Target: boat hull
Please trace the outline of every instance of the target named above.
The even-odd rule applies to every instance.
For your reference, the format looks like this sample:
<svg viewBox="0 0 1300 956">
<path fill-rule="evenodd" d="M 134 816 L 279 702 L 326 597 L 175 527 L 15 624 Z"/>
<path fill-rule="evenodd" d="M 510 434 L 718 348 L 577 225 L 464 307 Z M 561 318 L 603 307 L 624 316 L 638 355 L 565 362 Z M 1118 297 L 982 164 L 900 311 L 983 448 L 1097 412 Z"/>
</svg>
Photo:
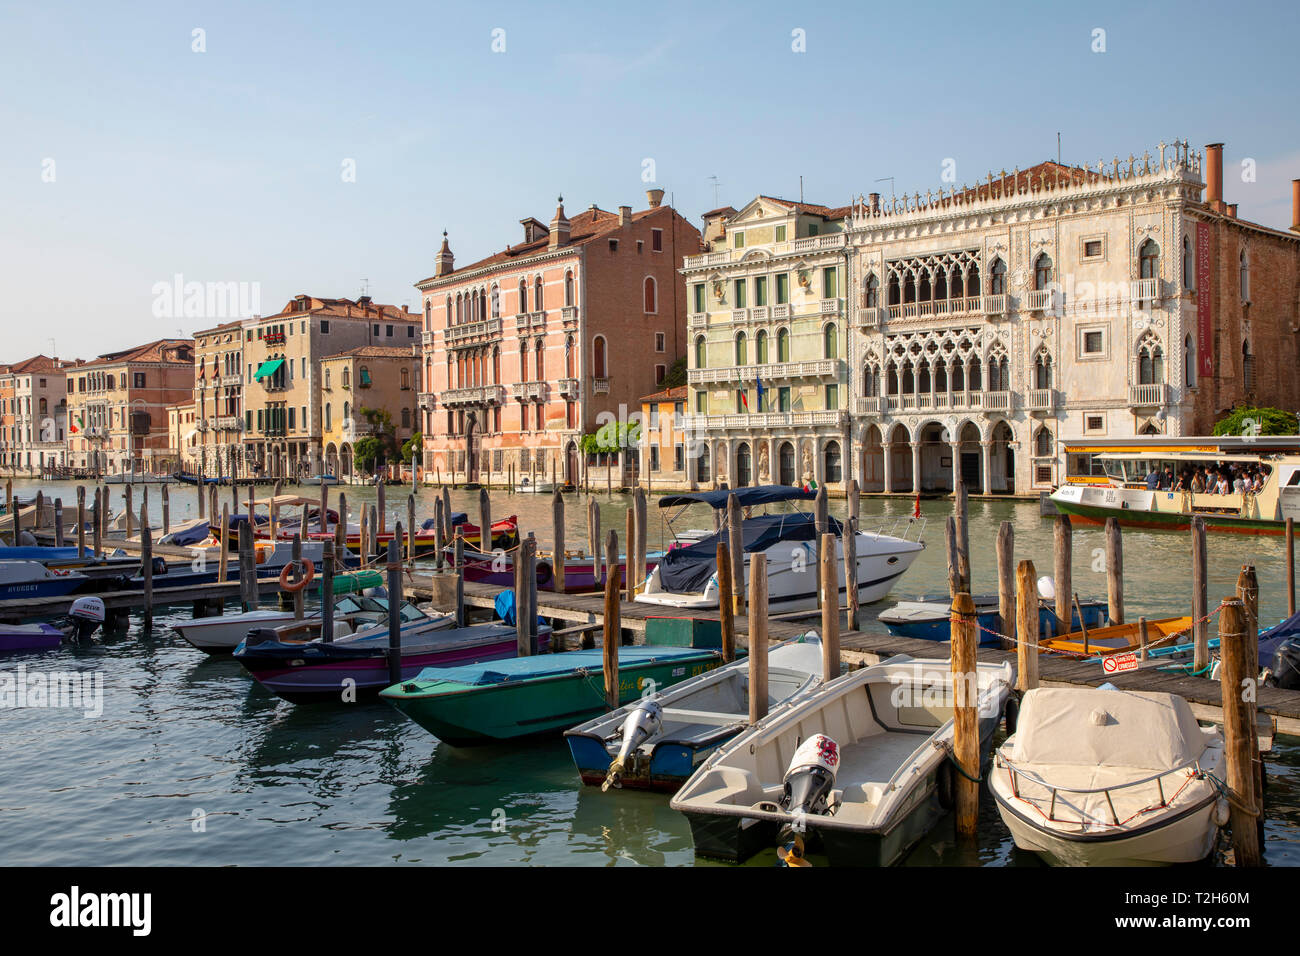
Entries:
<svg viewBox="0 0 1300 956">
<path fill-rule="evenodd" d="M 1255 535 L 1282 535 L 1285 530 L 1285 522 L 1271 519 L 1241 517 L 1236 515 L 1203 511 L 1192 514 L 1180 512 L 1114 507 L 1075 500 L 1072 494 L 1078 489 L 1065 487 L 1050 495 L 1051 503 L 1063 514 L 1069 515 L 1072 521 L 1093 525 L 1102 525 L 1112 516 L 1122 526 L 1152 530 L 1185 531 L 1190 529 L 1192 517 L 1200 517 L 1205 524 L 1207 531 Z M 1174 495 L 1168 492 L 1155 492 L 1159 494 Z"/>
<path fill-rule="evenodd" d="M 440 740 L 458 747 L 558 732 L 605 712 L 604 685 L 598 669 L 539 679 L 511 681 L 467 687 L 460 691 L 427 694 L 405 693 L 395 687 L 384 693 L 385 699 Z M 698 675 L 717 666 L 721 659 L 714 653 L 703 653 L 689 657 L 676 657 L 619 664 L 619 699 L 622 704 L 637 698 L 649 681 L 662 688 Z"/>
<path fill-rule="evenodd" d="M 65 637 L 62 631 L 48 624 L 19 626 L 0 626 L 0 653 L 25 650 L 42 650 L 58 647 Z"/>
<path fill-rule="evenodd" d="M 881 619 L 889 633 L 895 636 L 936 641 L 949 641 L 951 637 L 951 626 L 949 616 L 945 614 L 932 620 L 918 620 L 894 622 Z M 995 609 L 978 614 L 980 647 L 1000 647 L 1000 639 L 997 633 L 999 626 L 999 612 Z M 1084 616 L 1084 625 L 1090 629 L 1103 626 L 1107 619 L 1107 606 L 1105 602 L 1088 602 L 1082 605 Z M 1051 634 L 1056 620 L 1054 612 L 1048 608 L 1041 608 L 1039 618 L 1039 635 Z M 1079 617 L 1076 611 L 1072 616 L 1072 630 L 1079 630 Z"/>
</svg>

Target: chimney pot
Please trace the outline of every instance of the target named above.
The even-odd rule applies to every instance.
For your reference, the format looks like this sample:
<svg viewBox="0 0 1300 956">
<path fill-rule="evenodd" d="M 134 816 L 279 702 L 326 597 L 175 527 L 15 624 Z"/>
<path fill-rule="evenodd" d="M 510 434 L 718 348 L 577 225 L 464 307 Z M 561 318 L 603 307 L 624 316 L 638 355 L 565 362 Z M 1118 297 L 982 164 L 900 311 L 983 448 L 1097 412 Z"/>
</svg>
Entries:
<svg viewBox="0 0 1300 956">
<path fill-rule="evenodd" d="M 661 205 L 665 190 L 656 188 L 645 191 L 649 208 L 657 208 Z"/>
<path fill-rule="evenodd" d="M 1293 211 L 1292 215 L 1293 223 L 1291 227 L 1291 231 L 1300 232 L 1300 179 L 1292 179 L 1293 191 Z"/>
<path fill-rule="evenodd" d="M 619 208 L 619 225 L 622 226 L 626 225 L 631 221 L 632 211 L 631 206 L 625 205 L 621 205 Z"/>
<path fill-rule="evenodd" d="M 1214 212 L 1225 213 L 1227 208 L 1223 201 L 1223 180 L 1222 165 L 1223 143 L 1212 143 L 1205 146 L 1207 193 L 1206 202 Z"/>
<path fill-rule="evenodd" d="M 880 209 L 880 194 L 876 192 L 873 192 L 868 195 L 870 209 L 874 213 L 878 213 Z"/>
<path fill-rule="evenodd" d="M 1227 214 L 1232 218 L 1237 218 L 1237 209 L 1238 205 L 1237 203 L 1227 204 Z"/>
</svg>

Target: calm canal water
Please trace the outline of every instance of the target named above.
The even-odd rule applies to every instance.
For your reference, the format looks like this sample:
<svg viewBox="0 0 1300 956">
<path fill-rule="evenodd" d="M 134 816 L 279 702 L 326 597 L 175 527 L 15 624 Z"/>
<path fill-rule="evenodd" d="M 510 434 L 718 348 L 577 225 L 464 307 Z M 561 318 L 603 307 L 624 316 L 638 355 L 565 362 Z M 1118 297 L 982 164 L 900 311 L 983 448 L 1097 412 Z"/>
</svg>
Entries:
<svg viewBox="0 0 1300 956">
<path fill-rule="evenodd" d="M 87 646 L 0 658 L 0 670 L 93 671 L 103 674 L 104 712 L 96 719 L 68 710 L 0 710 L 0 832 L 5 833 L 4 863 L 39 865 L 219 865 L 445 863 L 584 865 L 696 863 L 688 825 L 661 796 L 626 792 L 611 796 L 579 785 L 565 745 L 559 740 L 463 750 L 444 746 L 386 705 L 294 706 L 263 690 L 231 659 L 209 658 L 186 645 L 167 625 L 190 615 L 188 605 L 159 612 L 152 635 L 142 633 L 138 624 Z M 1125 531 L 1126 609 L 1131 616 L 1184 614 L 1190 603 L 1189 555 L 1184 535 Z M 971 501 L 970 532 L 975 591 L 996 591 L 993 545 L 1001 521 L 1014 523 L 1017 558 L 1031 557 L 1042 575 L 1052 573 L 1052 531 L 1035 504 Z M 1241 563 L 1255 564 L 1261 585 L 1261 620 L 1269 624 L 1285 615 L 1285 575 L 1279 540 L 1210 536 L 1210 602 L 1232 593 Z M 1271 865 L 1300 865 L 1300 741 L 1282 737 L 1268 761 L 1266 852 Z M 908 857 L 907 865 L 1039 865 L 1015 849 L 986 794 L 977 846 L 957 846 L 946 820 Z M 871 616 L 900 597 L 947 590 L 941 540 L 948 502 L 923 502 L 928 547 L 891 599 L 870 608 Z M 546 545 L 550 536 L 550 495 L 493 495 L 493 516 L 513 514 Z M 1104 597 L 1105 575 L 1092 569 L 1101 530 L 1079 527 L 1074 533 L 1074 583 L 1080 594 Z M 910 514 L 910 501 L 863 499 L 863 529 Z M 585 500 L 567 496 L 569 548 L 586 541 Z M 623 531 L 628 498 L 599 496 L 603 527 Z M 173 521 L 195 514 L 195 489 L 172 487 Z M 477 519 L 477 493 L 452 492 L 452 505 Z M 695 506 L 677 527 L 709 527 L 708 510 Z M 43 491 L 75 503 L 75 485 L 46 482 Z M 389 488 L 389 509 L 403 517 L 407 488 Z M 373 488 L 347 487 L 349 503 L 374 501 Z M 650 547 L 669 539 L 657 515 L 651 521 Z M 417 496 L 417 517 L 431 515 L 433 496 L 428 490 Z M 156 485 L 150 492 L 150 514 L 159 515 Z M 754 858 L 752 865 L 772 865 L 771 851 Z M 27 495 L 38 485 L 19 481 L 15 490 Z M 832 501 L 832 512 L 842 516 L 844 503 Z"/>
</svg>

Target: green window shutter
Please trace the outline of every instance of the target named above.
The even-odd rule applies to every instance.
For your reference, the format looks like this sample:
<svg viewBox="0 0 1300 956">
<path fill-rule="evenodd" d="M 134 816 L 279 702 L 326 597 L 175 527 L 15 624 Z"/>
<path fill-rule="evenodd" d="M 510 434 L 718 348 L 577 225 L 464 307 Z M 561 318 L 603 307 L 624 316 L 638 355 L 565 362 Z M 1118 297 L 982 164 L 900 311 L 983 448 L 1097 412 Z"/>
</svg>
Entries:
<svg viewBox="0 0 1300 956">
<path fill-rule="evenodd" d="M 777 225 L 775 228 L 775 236 L 774 238 L 775 242 L 782 242 L 786 240 L 786 225 Z"/>
<path fill-rule="evenodd" d="M 789 295 L 789 277 L 788 273 L 781 273 L 776 276 L 776 304 L 787 304 Z"/>
</svg>

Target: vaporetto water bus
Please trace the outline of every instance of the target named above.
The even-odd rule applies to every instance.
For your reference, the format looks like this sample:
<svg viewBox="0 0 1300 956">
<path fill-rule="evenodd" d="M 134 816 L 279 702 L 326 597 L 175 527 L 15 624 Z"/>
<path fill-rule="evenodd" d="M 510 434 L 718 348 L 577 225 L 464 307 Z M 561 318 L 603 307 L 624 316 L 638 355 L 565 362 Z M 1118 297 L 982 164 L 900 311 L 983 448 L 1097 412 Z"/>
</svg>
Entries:
<svg viewBox="0 0 1300 956">
<path fill-rule="evenodd" d="M 1187 530 L 1193 517 L 1203 517 L 1208 530 L 1252 534 L 1283 534 L 1287 517 L 1300 521 L 1300 436 L 1145 437 L 1122 439 L 1068 439 L 1063 442 L 1066 460 L 1066 481 L 1049 496 L 1058 511 L 1085 523 L 1099 524 L 1113 516 L 1123 525 L 1155 529 Z M 1234 484 L 1235 476 L 1255 479 L 1249 491 Z M 1226 493 L 1212 482 L 1198 476 L 1223 477 Z M 1154 482 L 1148 479 L 1154 471 L 1158 477 Z"/>
</svg>

